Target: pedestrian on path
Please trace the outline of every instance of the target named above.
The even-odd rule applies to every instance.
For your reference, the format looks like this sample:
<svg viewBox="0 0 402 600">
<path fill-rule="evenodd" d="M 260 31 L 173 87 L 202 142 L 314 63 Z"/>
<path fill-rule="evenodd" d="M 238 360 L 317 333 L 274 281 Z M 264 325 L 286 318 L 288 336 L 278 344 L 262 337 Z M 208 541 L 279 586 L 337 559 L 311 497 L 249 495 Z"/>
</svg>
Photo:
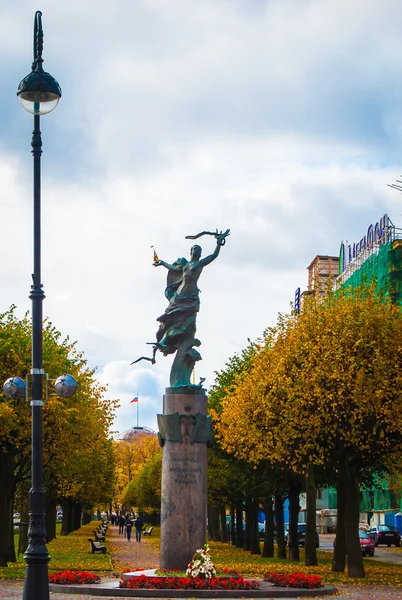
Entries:
<svg viewBox="0 0 402 600">
<path fill-rule="evenodd" d="M 119 534 L 123 534 L 124 532 L 125 519 L 123 515 L 120 515 L 118 522 L 119 526 Z"/>
<path fill-rule="evenodd" d="M 127 519 L 126 517 L 126 529 L 127 539 L 130 543 L 131 541 L 131 537 L 133 521 L 131 520 L 130 515 Z"/>
<path fill-rule="evenodd" d="M 143 521 L 140 515 L 138 515 L 135 521 L 136 533 L 136 540 L 137 542 L 141 542 L 141 538 L 143 525 Z"/>
</svg>

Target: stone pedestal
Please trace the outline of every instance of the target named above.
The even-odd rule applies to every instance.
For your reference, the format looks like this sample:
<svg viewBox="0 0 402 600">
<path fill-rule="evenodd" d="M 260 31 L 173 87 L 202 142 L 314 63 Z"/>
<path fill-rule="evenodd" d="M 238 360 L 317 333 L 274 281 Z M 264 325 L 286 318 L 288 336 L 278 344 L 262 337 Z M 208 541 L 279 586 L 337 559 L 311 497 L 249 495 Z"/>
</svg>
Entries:
<svg viewBox="0 0 402 600">
<path fill-rule="evenodd" d="M 197 549 L 202 548 L 206 541 L 207 501 L 207 443 L 210 438 L 210 418 L 206 416 L 207 410 L 207 397 L 201 388 L 196 389 L 189 387 L 179 394 L 176 388 L 167 388 L 163 403 L 163 415 L 158 415 L 159 433 L 161 443 L 163 447 L 161 504 L 161 532 L 160 567 L 168 570 L 185 570 Z"/>
</svg>

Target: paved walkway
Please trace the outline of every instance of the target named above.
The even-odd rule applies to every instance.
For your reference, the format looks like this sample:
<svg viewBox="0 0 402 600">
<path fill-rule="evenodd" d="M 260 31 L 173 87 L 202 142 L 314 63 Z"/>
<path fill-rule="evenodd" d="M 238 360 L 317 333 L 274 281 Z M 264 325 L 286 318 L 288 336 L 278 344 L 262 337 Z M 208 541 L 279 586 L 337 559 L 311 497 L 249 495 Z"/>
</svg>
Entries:
<svg viewBox="0 0 402 600">
<path fill-rule="evenodd" d="M 151 536 L 142 536 L 141 542 L 136 542 L 134 529 L 130 543 L 124 535 L 118 533 L 119 529 L 118 526 L 109 525 L 107 536 L 108 545 L 115 571 L 119 573 L 129 570 L 133 571 L 159 568 L 159 548 L 154 546 L 152 542 Z"/>
<path fill-rule="evenodd" d="M 357 587 L 345 586 L 337 586 L 339 591 L 337 595 L 333 596 L 324 596 L 321 598 L 333 598 L 337 600 L 402 600 L 402 589 L 390 589 L 385 586 L 361 586 Z M 0 599 L 9 600 L 22 599 L 23 582 L 0 581 Z M 97 596 L 84 594 L 67 594 L 56 592 L 50 592 L 50 600 L 93 600 Z M 117 596 L 107 596 L 107 600 L 118 600 Z M 191 590 L 187 599 L 181 600 L 191 600 Z"/>
</svg>

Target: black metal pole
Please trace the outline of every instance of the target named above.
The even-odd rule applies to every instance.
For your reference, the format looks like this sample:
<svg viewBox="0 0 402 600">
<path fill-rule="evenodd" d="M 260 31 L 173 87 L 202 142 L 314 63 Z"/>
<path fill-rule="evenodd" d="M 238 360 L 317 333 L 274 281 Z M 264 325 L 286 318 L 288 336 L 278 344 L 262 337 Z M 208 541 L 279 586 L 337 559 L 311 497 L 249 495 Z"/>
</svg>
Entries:
<svg viewBox="0 0 402 600">
<path fill-rule="evenodd" d="M 39 114 L 34 114 L 34 129 L 32 137 L 32 151 L 34 164 L 33 215 L 33 235 L 34 269 L 30 297 L 32 301 L 32 398 L 31 402 L 32 412 L 32 484 L 29 494 L 29 509 L 28 546 L 24 556 L 26 563 L 26 569 L 23 600 L 49 600 L 48 566 L 49 556 L 46 544 L 46 502 L 43 478 L 43 384 L 42 341 L 43 300 L 45 296 L 41 280 L 41 163 L 42 145 Z"/>
</svg>

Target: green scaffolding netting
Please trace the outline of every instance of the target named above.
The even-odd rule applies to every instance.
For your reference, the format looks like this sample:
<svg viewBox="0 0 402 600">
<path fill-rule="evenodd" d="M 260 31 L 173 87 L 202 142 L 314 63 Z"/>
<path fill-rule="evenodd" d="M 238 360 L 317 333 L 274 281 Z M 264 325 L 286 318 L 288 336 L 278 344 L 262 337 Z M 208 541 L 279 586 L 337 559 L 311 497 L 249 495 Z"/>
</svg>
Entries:
<svg viewBox="0 0 402 600">
<path fill-rule="evenodd" d="M 379 247 L 378 252 L 370 256 L 366 260 L 345 282 L 345 287 L 350 287 L 354 288 L 371 281 L 376 280 L 378 289 L 392 294 L 395 302 L 402 303 L 402 245 L 399 241 L 389 242 Z"/>
</svg>

